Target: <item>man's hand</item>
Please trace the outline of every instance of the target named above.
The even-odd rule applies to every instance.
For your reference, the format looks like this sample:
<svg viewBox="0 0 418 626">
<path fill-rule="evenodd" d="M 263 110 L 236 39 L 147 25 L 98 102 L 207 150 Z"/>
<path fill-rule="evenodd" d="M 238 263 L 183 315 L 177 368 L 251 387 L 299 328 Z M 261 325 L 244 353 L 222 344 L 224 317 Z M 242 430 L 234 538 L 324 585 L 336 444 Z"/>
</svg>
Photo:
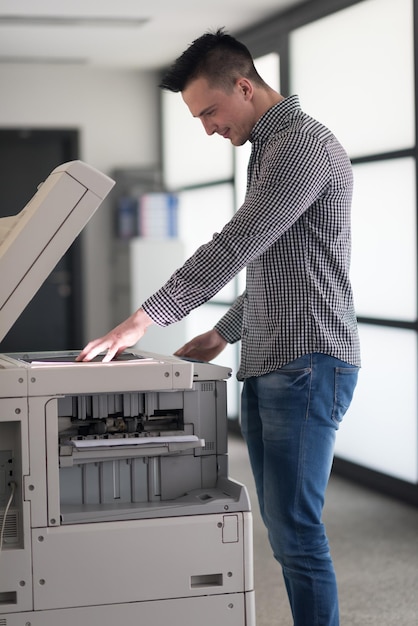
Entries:
<svg viewBox="0 0 418 626">
<path fill-rule="evenodd" d="M 175 352 L 175 356 L 184 357 L 198 360 L 208 362 L 217 357 L 227 345 L 227 341 L 219 334 L 217 330 L 213 329 L 203 334 L 197 336 Z"/>
<path fill-rule="evenodd" d="M 153 322 L 143 309 L 139 309 L 127 319 L 104 336 L 89 342 L 85 348 L 80 353 L 75 361 L 90 361 L 102 352 L 106 352 L 102 362 L 109 362 L 127 348 L 135 344 L 144 334 L 146 330 Z"/>
</svg>

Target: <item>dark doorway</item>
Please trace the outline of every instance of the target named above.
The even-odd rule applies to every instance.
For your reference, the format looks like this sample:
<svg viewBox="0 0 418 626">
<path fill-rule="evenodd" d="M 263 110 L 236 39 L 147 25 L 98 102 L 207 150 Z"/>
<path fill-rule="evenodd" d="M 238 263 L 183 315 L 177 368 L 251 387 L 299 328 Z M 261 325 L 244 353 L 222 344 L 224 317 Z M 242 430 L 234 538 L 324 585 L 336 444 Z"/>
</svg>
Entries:
<svg viewBox="0 0 418 626">
<path fill-rule="evenodd" d="M 64 350 L 78 348 L 82 342 L 82 310 L 80 276 L 80 244 L 78 238 L 55 268 L 0 344 L 0 352 L 14 352 Z M 78 130 L 0 129 L 0 217 L 14 215 L 20 212 L 35 193 L 39 184 L 44 180 L 54 168 L 61 164 L 78 158 Z"/>
</svg>

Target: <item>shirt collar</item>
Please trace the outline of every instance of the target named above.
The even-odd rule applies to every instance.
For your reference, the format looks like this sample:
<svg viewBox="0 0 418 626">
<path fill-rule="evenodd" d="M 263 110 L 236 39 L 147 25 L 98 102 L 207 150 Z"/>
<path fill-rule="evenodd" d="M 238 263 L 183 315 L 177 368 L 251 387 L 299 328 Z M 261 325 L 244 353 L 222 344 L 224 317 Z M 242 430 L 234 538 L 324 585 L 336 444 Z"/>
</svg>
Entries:
<svg viewBox="0 0 418 626">
<path fill-rule="evenodd" d="M 249 140 L 252 144 L 256 141 L 262 141 L 267 139 L 271 136 L 272 130 L 276 131 L 284 127 L 286 119 L 296 111 L 300 109 L 299 99 L 297 95 L 293 95 L 281 101 L 266 111 L 256 123 L 251 132 Z"/>
</svg>

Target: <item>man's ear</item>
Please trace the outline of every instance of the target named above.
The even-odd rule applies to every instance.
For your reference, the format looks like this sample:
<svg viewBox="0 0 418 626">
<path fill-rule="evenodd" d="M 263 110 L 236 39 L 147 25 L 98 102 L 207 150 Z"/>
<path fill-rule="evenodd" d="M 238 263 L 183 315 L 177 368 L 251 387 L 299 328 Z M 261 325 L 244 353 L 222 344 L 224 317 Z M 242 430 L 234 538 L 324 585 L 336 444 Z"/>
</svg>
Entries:
<svg viewBox="0 0 418 626">
<path fill-rule="evenodd" d="M 239 90 L 243 95 L 245 99 L 251 99 L 253 94 L 254 89 L 253 86 L 252 82 L 246 78 L 242 77 L 237 81 L 237 86 Z"/>
</svg>

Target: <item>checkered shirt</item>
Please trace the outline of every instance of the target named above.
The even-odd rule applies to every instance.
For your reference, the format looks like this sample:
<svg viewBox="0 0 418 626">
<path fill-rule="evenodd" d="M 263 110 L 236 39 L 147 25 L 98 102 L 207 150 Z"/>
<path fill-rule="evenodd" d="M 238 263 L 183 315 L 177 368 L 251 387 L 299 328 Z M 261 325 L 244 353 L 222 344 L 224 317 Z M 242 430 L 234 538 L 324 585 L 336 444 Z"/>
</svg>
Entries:
<svg viewBox="0 0 418 626">
<path fill-rule="evenodd" d="M 251 135 L 252 150 L 248 168 L 247 192 L 244 202 L 231 220 L 176 271 L 164 286 L 143 304 L 143 308 L 157 324 L 164 326 L 180 320 L 192 310 L 210 299 L 241 270 L 246 266 L 246 289 L 215 327 L 230 344 L 241 339 L 241 363 L 237 376 L 240 380 L 270 372 L 307 353 L 320 352 L 360 367 L 360 355 L 357 325 L 349 276 L 351 242 L 350 219 L 353 178 L 351 164 L 343 148 L 329 130 L 302 111 L 297 96 L 292 96 L 279 103 L 266 112 L 254 126 Z"/>
</svg>

